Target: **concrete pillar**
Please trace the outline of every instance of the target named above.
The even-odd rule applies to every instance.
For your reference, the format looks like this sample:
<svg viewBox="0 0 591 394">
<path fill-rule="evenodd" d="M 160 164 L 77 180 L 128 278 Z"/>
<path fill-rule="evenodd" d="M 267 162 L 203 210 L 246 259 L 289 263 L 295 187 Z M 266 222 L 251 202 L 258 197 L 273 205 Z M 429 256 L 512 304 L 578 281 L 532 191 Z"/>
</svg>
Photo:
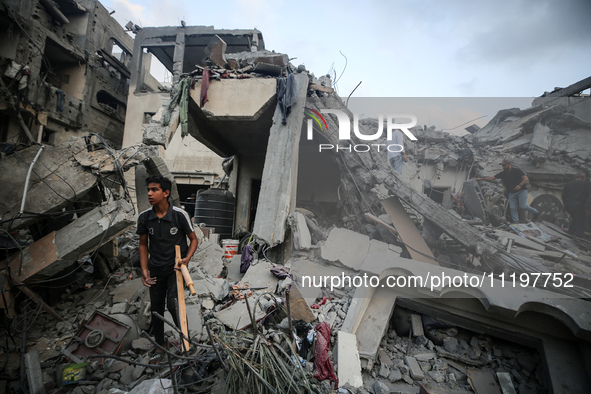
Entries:
<svg viewBox="0 0 591 394">
<path fill-rule="evenodd" d="M 173 85 L 179 82 L 180 76 L 183 72 L 183 68 L 185 48 L 185 33 L 184 28 L 177 34 L 176 39 L 173 60 Z"/>
<path fill-rule="evenodd" d="M 302 73 L 295 75 L 296 97 L 292 104 L 291 113 L 287 118 L 286 125 L 282 124 L 282 115 L 278 105 L 275 112 L 268 142 L 262 179 L 261 190 L 253 232 L 273 246 L 283 242 L 285 237 L 287 215 L 295 211 L 295 205 L 299 144 L 308 84 L 308 74 Z"/>
</svg>

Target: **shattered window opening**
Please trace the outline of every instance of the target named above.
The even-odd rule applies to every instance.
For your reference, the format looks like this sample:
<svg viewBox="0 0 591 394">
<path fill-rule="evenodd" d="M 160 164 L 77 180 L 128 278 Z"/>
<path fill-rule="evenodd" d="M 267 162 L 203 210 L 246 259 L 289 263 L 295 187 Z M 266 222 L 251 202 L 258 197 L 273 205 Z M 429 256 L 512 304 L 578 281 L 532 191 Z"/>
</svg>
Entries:
<svg viewBox="0 0 591 394">
<path fill-rule="evenodd" d="M 96 98 L 98 103 L 102 109 L 106 112 L 110 114 L 124 117 L 125 115 L 126 107 L 124 103 L 114 97 L 110 94 L 103 90 L 102 90 L 97 93 Z"/>
<path fill-rule="evenodd" d="M 41 66 L 40 75 L 43 80 L 56 88 L 63 90 L 63 92 L 78 99 L 83 99 L 84 88 L 86 81 L 85 71 L 86 67 L 83 60 L 74 55 L 61 45 L 49 38 L 46 38 L 44 56 L 46 60 Z"/>
<path fill-rule="evenodd" d="M 123 65 L 127 67 L 130 60 L 131 59 L 130 52 L 122 47 L 119 43 L 115 38 L 110 38 L 109 42 L 110 41 L 112 46 L 111 51 L 111 55 L 118 61 Z"/>
</svg>

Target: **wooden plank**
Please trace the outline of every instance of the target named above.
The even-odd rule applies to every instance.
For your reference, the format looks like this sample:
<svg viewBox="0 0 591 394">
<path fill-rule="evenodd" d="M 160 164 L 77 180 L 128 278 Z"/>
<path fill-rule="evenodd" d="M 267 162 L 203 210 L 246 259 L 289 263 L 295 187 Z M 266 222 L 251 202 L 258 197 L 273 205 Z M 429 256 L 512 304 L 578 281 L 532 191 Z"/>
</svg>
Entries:
<svg viewBox="0 0 591 394">
<path fill-rule="evenodd" d="M 181 330 L 184 336 L 188 338 L 188 330 L 186 308 L 184 290 L 183 276 L 181 271 L 177 269 L 176 273 L 177 277 L 177 287 L 178 305 L 179 321 L 181 326 Z M 181 255 L 180 245 L 175 245 L 176 258 L 177 265 L 182 258 Z M 183 349 L 188 352 L 189 349 L 189 342 L 184 338 L 182 338 L 183 345 Z"/>
<path fill-rule="evenodd" d="M 439 265 L 429 247 L 404 209 L 398 197 L 391 197 L 381 201 L 382 205 L 390 217 L 403 242 L 407 247 L 412 259 L 435 265 Z"/>
<path fill-rule="evenodd" d="M 395 228 L 384 222 L 377 217 L 369 213 L 365 213 L 365 215 L 367 218 L 384 227 L 393 233 L 393 234 L 398 235 L 398 233 Z"/>
<path fill-rule="evenodd" d="M 58 314 L 48 305 L 45 303 L 41 297 L 32 291 L 21 282 L 13 275 L 11 275 L 13 285 L 19 286 L 19 290 L 21 291 L 28 297 L 37 304 L 40 304 L 42 308 L 58 321 L 64 321 L 64 319 Z"/>
</svg>

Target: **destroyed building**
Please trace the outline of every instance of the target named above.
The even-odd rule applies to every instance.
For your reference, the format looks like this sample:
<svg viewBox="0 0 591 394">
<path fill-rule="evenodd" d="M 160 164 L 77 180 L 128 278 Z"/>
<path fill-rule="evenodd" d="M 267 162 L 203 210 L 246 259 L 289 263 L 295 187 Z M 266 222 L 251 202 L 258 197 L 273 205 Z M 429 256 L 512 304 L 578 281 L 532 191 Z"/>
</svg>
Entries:
<svg viewBox="0 0 591 394">
<path fill-rule="evenodd" d="M 134 53 L 142 53 L 133 59 L 128 104 L 129 110 L 126 118 L 124 146 L 128 146 L 141 143 L 145 132 L 148 143 L 159 145 L 159 156 L 163 158 L 177 184 L 181 201 L 198 191 L 227 182 L 221 169 L 222 157 L 231 156 L 229 148 L 220 149 L 197 139 L 192 135 L 171 132 L 165 139 L 150 141 L 154 136 L 149 125 L 161 122 L 167 107 L 173 106 L 170 88 L 161 85 L 153 74 L 156 62 L 171 72 L 175 88 L 182 75 L 189 74 L 208 57 L 212 50 L 219 51 L 222 45 L 227 53 L 250 52 L 253 47 L 264 50 L 264 43 L 261 32 L 254 30 L 225 30 L 202 26 L 181 28 L 173 27 L 148 27 L 135 32 Z M 229 123 L 254 115 L 253 109 L 258 110 L 257 103 L 253 103 L 251 108 L 231 108 L 232 101 L 225 98 L 232 91 L 239 95 L 251 95 L 249 84 L 232 81 L 218 93 L 215 88 L 208 97 L 218 97 L 213 108 L 205 107 L 207 111 L 215 111 Z M 270 80 L 265 89 L 271 92 L 274 88 Z M 220 74 L 212 73 L 211 80 L 219 80 Z M 172 120 L 171 128 L 176 126 L 178 122 L 178 118 Z M 214 38 L 218 40 L 215 48 L 210 44 Z M 133 182 L 133 170 L 129 174 L 129 180 Z"/>
<path fill-rule="evenodd" d="M 52 387 L 64 382 L 50 375 L 58 366 L 86 372 L 86 378 L 75 380 L 72 391 L 107 392 L 111 389 L 145 393 L 150 385 L 185 386 L 192 392 L 239 392 L 241 387 L 256 391 L 327 392 L 337 384 L 353 392 L 489 392 L 586 392 L 589 383 L 591 316 L 589 305 L 589 242 L 567 236 L 556 223 L 559 214 L 547 215 L 550 220 L 521 227 L 504 225 L 499 189 L 475 184 L 469 178 L 498 172 L 499 158 L 513 154 L 531 177 L 531 196 L 554 195 L 575 168 L 586 168 L 590 161 L 569 137 L 587 138 L 589 121 L 557 106 L 503 111 L 474 135 L 457 137 L 427 128 L 412 129 L 418 140 L 408 145 L 410 162 L 400 177 L 388 164 L 383 153 L 318 152 L 318 143 L 339 144 L 339 119 L 323 110 L 337 111 L 350 119 L 354 118 L 326 77 L 316 79 L 304 66 L 292 66 L 287 55 L 266 50 L 260 31 L 181 26 L 137 29 L 132 66 L 123 150 L 101 149 L 82 139 L 45 148 L 39 159 L 51 150 L 64 174 L 71 174 L 86 191 L 67 195 L 71 201 L 101 190 L 100 182 L 108 185 L 112 197 L 60 228 L 17 248 L 10 258 L 13 285 L 35 285 L 34 275 L 50 276 L 111 238 L 120 240 L 111 250 L 121 253 L 104 280 L 90 279 L 87 290 L 64 292 L 57 307 L 38 317 L 39 324 L 26 330 L 28 338 L 40 339 L 38 344 L 25 346 L 28 384 Z M 246 273 L 242 273 L 242 256 L 224 252 L 207 232 L 216 226 L 195 227 L 202 242 L 190 266 L 196 296 L 186 297 L 188 335 L 193 350 L 171 349 L 176 369 L 165 362 L 151 364 L 151 342 L 138 334 L 149 327 L 149 300 L 133 265 L 133 217 L 130 201 L 143 205 L 143 174 L 161 173 L 191 185 L 167 150 L 186 133 L 220 157 L 235 157 L 227 188 L 235 198 L 234 237 L 248 232 L 255 255 Z M 41 148 L 34 146 L 1 159 L 3 168 L 17 168 L 20 194 L 8 196 L 2 218 L 27 233 L 21 200 L 28 211 L 50 213 L 67 207 L 62 200 L 38 207 L 31 196 L 49 195 L 56 168 L 40 171 L 29 191 L 27 173 Z M 151 55 L 161 59 L 174 76 L 171 89 L 156 83 L 148 71 Z M 300 342 L 309 332 L 307 322 L 316 327 L 315 350 L 293 352 L 292 325 Z M 548 273 L 574 286 L 531 286 L 530 276 Z M 415 279 L 445 276 L 470 280 L 463 285 Z M 195 174 L 201 187 L 216 183 L 218 174 Z M 9 389 L 14 389 L 18 362 L 12 352 Z M 376 284 L 346 284 L 345 277 L 376 279 Z M 375 133 L 375 121 L 361 122 L 361 134 Z M 25 328 L 32 313 L 23 313 L 16 326 Z M 68 243 L 78 233 L 88 235 L 73 246 Z M 116 179 L 123 187 L 116 196 L 114 184 L 104 179 Z M 136 201 L 124 185 L 135 183 Z M 323 121 L 316 123 L 309 114 L 324 114 Z M 557 163 L 561 175 L 546 174 Z M 420 165 L 428 169 L 413 179 Z M 274 307 L 281 323 L 272 321 Z M 172 201 L 180 203 L 177 189 Z"/>
<path fill-rule="evenodd" d="M 93 132 L 99 134 L 114 147 L 118 149 L 122 146 L 130 73 L 129 68 L 133 55 L 133 40 L 98 1 L 48 0 L 7 0 L 0 3 L 0 16 L 2 20 L 0 34 L 0 71 L 3 81 L 2 119 L 0 138 L 4 152 L 9 152 L 17 144 L 35 142 L 51 144 L 63 142 L 73 136 L 83 136 Z"/>
</svg>

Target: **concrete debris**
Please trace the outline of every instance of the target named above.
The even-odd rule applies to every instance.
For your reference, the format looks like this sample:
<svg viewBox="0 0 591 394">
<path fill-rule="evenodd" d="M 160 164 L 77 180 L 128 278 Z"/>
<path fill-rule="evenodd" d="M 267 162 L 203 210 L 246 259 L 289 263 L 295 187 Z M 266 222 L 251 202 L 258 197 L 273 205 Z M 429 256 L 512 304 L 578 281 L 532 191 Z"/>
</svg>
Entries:
<svg viewBox="0 0 591 394">
<path fill-rule="evenodd" d="M 200 26 L 145 28 L 130 23 L 136 44 L 97 2 L 44 1 L 36 9 L 29 0 L 15 12 L 10 5 L 0 5 L 0 14 L 17 26 L 18 54 L 0 62 L 1 88 L 8 100 L 0 109 L 10 120 L 0 158 L 0 192 L 1 244 L 9 264 L 2 267 L 0 304 L 13 321 L 0 323 L 9 335 L 0 351 L 7 382 L 0 382 L 0 391 L 15 392 L 25 374 L 31 391 L 55 390 L 104 393 L 170 392 L 184 386 L 188 392 L 233 392 L 287 386 L 298 392 L 328 392 L 332 384 L 312 378 L 313 355 L 319 348 L 327 365 L 335 361 L 341 390 L 368 392 L 556 392 L 584 393 L 589 385 L 588 357 L 591 328 L 588 300 L 591 296 L 591 242 L 563 231 L 569 222 L 559 195 L 563 185 L 581 170 L 591 173 L 591 122 L 588 97 L 579 93 L 591 85 L 589 78 L 535 99 L 530 109 L 501 109 L 485 127 L 471 126 L 462 138 L 427 125 L 411 128 L 417 140 L 405 142 L 408 161 L 399 175 L 387 163 L 382 152 L 369 151 L 349 161 L 336 154 L 319 155 L 312 143 L 302 138 L 305 112 L 338 111 L 352 116 L 327 75 L 316 77 L 303 67 L 290 64 L 288 55 L 267 50 L 259 30 L 222 30 Z M 163 360 L 147 333 L 152 319 L 147 288 L 142 285 L 134 216 L 149 208 L 144 182 L 146 176 L 158 174 L 172 179 L 171 203 L 194 213 L 196 201 L 191 192 L 215 185 L 232 195 L 231 230 L 224 234 L 215 220 L 198 229 L 200 244 L 189 265 L 197 295 L 185 297 L 189 333 L 184 339 L 175 325 L 166 323 L 167 349 L 161 349 L 176 367 Z M 528 175 L 530 203 L 542 214 L 508 225 L 506 195 L 501 185 L 471 179 L 500 173 L 499 163 L 508 157 Z M 233 170 L 219 176 L 193 151 L 182 169 L 175 154 L 193 143 L 178 142 L 189 137 L 202 144 L 204 153 L 233 158 Z M 106 47 L 77 27 L 74 39 L 69 29 L 76 17 L 86 15 L 114 37 Z M 150 52 L 174 74 L 172 87 L 162 86 L 146 71 Z M 337 147 L 342 140 L 336 116 L 323 116 L 322 141 Z M 246 274 L 240 273 L 241 248 L 248 242 L 254 258 Z M 218 245 L 219 237 L 239 240 L 234 257 Z M 366 136 L 379 125 L 376 119 L 361 119 L 358 126 Z M 76 382 L 61 380 L 70 373 L 86 374 Z M 66 64 L 85 64 L 84 77 Z M 43 56 L 30 56 L 31 49 L 45 47 Z M 121 47 L 121 59 L 113 58 L 112 45 Z M 175 344 L 186 339 L 191 346 L 183 351 Z M 99 131 L 80 138 L 82 127 Z M 135 188 L 128 188 L 129 178 L 135 177 Z M 15 353 L 24 350 L 24 364 Z"/>
<path fill-rule="evenodd" d="M 48 278 L 74 263 L 79 257 L 92 251 L 99 246 L 109 241 L 121 233 L 133 226 L 135 222 L 132 217 L 133 208 L 126 200 L 118 200 L 96 208 L 59 230 L 51 233 L 23 250 L 22 254 L 17 253 L 10 262 L 10 266 L 15 278 L 22 281 L 31 278 L 36 274 Z"/>
<path fill-rule="evenodd" d="M 72 201 L 80 200 L 100 202 L 100 195 L 91 192 L 97 190 L 98 177 L 90 168 L 80 166 L 76 157 L 89 156 L 87 144 L 83 138 L 76 138 L 60 144 L 42 147 L 35 145 L 5 157 L 0 162 L 0 182 L 7 187 L 0 188 L 0 216 L 4 219 L 0 225 L 5 231 L 9 228 L 16 230 L 46 219 L 43 215 L 52 213 L 60 222 L 65 223 L 73 217 L 74 213 Z M 34 212 L 40 215 L 22 215 L 23 210 L 27 212 Z M 30 167 L 34 171 L 31 177 L 27 177 Z M 55 214 L 62 211 L 61 217 Z M 26 198 L 23 205 L 23 195 Z M 11 218 L 15 220 L 5 221 Z"/>
<path fill-rule="evenodd" d="M 370 244 L 369 237 L 347 229 L 333 228 L 330 232 L 326 241 L 321 247 L 321 254 L 322 258 L 328 261 L 338 261 L 345 266 L 358 270 L 368 252 Z"/>
<path fill-rule="evenodd" d="M 288 218 L 292 231 L 293 235 L 294 247 L 297 249 L 309 249 L 312 245 L 312 238 L 308 226 L 306 222 L 306 218 L 301 212 L 296 212 Z"/>
</svg>

